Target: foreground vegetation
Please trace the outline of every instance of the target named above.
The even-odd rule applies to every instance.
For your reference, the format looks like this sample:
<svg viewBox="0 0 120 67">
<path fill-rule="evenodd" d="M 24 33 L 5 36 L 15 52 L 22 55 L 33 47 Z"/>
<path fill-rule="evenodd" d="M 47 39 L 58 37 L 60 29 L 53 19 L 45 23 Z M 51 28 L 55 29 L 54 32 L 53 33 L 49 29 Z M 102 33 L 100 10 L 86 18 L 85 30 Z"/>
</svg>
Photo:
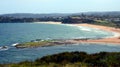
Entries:
<svg viewBox="0 0 120 67">
<path fill-rule="evenodd" d="M 65 53 L 56 54 L 43 57 L 39 59 L 36 59 L 36 60 L 32 62 L 33 61 L 26 61 L 18 63 L 10 64 L 4 64 L 0 65 L 0 67 L 119 67 L 120 65 L 120 52 L 103 52 L 92 54 L 88 54 L 84 52 L 63 52 Z"/>
</svg>

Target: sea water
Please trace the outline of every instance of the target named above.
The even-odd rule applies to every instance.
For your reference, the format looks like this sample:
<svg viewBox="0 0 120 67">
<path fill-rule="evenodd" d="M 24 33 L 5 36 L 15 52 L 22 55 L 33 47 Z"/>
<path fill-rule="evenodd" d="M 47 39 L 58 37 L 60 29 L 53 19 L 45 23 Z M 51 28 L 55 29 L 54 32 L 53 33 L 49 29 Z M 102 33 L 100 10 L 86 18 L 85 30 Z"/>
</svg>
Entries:
<svg viewBox="0 0 120 67">
<path fill-rule="evenodd" d="M 111 32 L 108 32 L 101 30 L 85 27 L 80 26 L 82 27 L 71 26 L 63 24 L 47 24 L 29 23 L 0 23 L 0 46 L 7 46 L 9 47 L 8 50 L 0 50 L 0 63 L 14 63 L 27 60 L 32 61 L 38 58 L 40 58 L 44 56 L 59 53 L 69 51 L 69 52 L 74 51 L 83 51 L 89 53 L 94 53 L 103 51 L 112 52 L 119 52 L 120 50 L 120 46 L 112 44 L 85 44 L 85 43 L 69 45 L 54 46 L 48 47 L 44 47 L 32 48 L 16 49 L 16 48 L 11 46 L 12 44 L 17 43 L 30 42 L 28 41 L 39 39 L 69 39 L 86 38 L 101 38 L 114 36 L 115 35 Z"/>
</svg>

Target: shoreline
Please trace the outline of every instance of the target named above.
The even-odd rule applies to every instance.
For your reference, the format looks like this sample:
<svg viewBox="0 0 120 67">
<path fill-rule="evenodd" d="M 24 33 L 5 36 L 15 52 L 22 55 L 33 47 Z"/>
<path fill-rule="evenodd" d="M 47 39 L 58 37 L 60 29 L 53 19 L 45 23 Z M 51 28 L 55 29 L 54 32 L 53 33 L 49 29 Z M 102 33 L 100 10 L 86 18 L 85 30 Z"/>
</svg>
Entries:
<svg viewBox="0 0 120 67">
<path fill-rule="evenodd" d="M 80 39 L 77 40 L 77 41 L 73 39 L 72 41 L 71 39 L 71 42 L 82 43 L 105 43 L 110 44 L 108 43 L 113 44 L 120 44 L 120 29 L 117 28 L 104 26 L 91 24 L 83 23 L 81 24 L 65 24 L 63 25 L 73 26 L 77 26 L 77 27 L 81 26 L 93 28 L 105 31 L 112 32 L 113 34 L 113 36 L 101 38 L 99 39 L 93 39 L 95 40 L 91 39 L 85 40 L 84 41 Z M 39 23 L 52 24 L 62 24 L 62 22 L 59 22 L 50 21 L 46 22 L 33 22 L 35 23 Z"/>
<path fill-rule="evenodd" d="M 27 48 L 31 47 L 29 48 L 33 47 L 37 47 L 52 46 L 57 45 L 70 44 L 74 44 L 87 43 L 102 44 L 113 44 L 120 45 L 120 29 L 118 29 L 111 27 L 96 25 L 91 24 L 87 24 L 83 23 L 85 24 L 65 24 L 63 25 L 74 26 L 79 27 L 79 26 L 94 28 L 100 30 L 107 31 L 115 34 L 114 35 L 114 36 L 99 38 L 94 39 L 90 38 L 86 38 L 80 39 L 81 38 L 77 39 L 66 39 L 64 40 L 60 39 L 46 40 L 41 40 L 40 38 L 40 41 L 36 40 L 38 41 L 32 42 L 31 41 L 29 42 L 23 43 L 15 45 L 13 45 L 17 48 Z M 44 24 L 56 24 L 56 22 L 47 22 Z M 36 23 L 40 23 L 42 22 L 38 22 Z M 42 23 L 44 23 L 43 21 Z"/>
<path fill-rule="evenodd" d="M 120 29 L 119 29 L 112 27 L 103 26 L 90 24 L 74 24 L 72 25 L 78 26 L 82 26 L 94 28 L 106 31 L 114 33 L 114 36 L 102 38 L 103 39 L 99 39 L 91 40 L 93 39 L 82 41 L 83 40 L 79 40 L 78 42 L 83 43 L 105 43 L 110 44 L 108 43 L 115 44 L 120 44 Z"/>
<path fill-rule="evenodd" d="M 37 23 L 48 24 L 62 24 L 62 22 L 59 22 L 50 21 L 46 22 L 35 22 L 33 23 Z"/>
</svg>

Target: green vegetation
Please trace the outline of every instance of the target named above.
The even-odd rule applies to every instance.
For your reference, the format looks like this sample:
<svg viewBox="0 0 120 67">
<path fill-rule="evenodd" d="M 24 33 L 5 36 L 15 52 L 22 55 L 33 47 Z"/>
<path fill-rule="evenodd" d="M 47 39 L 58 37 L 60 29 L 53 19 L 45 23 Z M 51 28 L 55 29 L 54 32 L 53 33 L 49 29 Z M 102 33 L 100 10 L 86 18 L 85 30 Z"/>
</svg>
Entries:
<svg viewBox="0 0 120 67">
<path fill-rule="evenodd" d="M 67 18 L 66 18 L 61 21 L 64 23 L 68 23 L 72 24 L 81 23 L 85 23 L 99 25 L 107 26 L 111 27 L 120 28 L 120 21 L 114 21 L 116 20 L 111 21 L 110 17 L 107 21 L 106 18 L 102 17 L 101 20 L 99 16 L 98 18 L 100 19 L 96 20 L 97 17 L 93 18 L 87 18 L 79 16 L 74 17 L 72 16 Z M 92 17 L 91 15 L 90 17 Z M 93 15 L 93 17 L 94 17 L 94 16 Z M 108 20 L 109 20 L 109 21 L 108 22 Z"/>
<path fill-rule="evenodd" d="M 62 21 L 62 23 L 72 24 L 81 23 L 93 23 L 94 21 L 90 19 L 87 19 L 79 17 L 66 17 L 68 18 L 64 18 Z"/>
<path fill-rule="evenodd" d="M 53 40 L 45 40 L 41 41 L 37 41 L 33 42 L 34 41 L 30 42 L 21 43 L 15 46 L 17 48 L 28 48 L 29 46 L 29 48 L 33 47 L 37 47 L 42 46 L 40 47 L 44 46 L 48 46 L 53 45 Z"/>
<path fill-rule="evenodd" d="M 70 44 L 75 44 L 73 41 L 72 43 L 70 39 L 65 39 L 67 40 L 63 39 L 59 39 L 47 40 L 36 39 L 35 41 L 33 40 L 30 42 L 21 43 L 14 46 L 14 47 L 19 48 L 26 48 L 39 47 L 52 46 L 57 45 Z"/>
<path fill-rule="evenodd" d="M 61 19 L 63 18 L 55 17 L 50 17 L 36 18 L 23 18 L 9 17 L 4 17 L 0 16 L 0 23 L 26 23 L 37 22 L 50 21 L 61 22 Z"/>
<path fill-rule="evenodd" d="M 26 15 L 22 14 L 24 15 L 20 15 L 23 16 L 23 17 L 19 17 L 19 15 L 13 16 L 14 17 L 10 16 L 3 16 L 5 15 L 1 16 L 0 17 L 0 23 L 29 23 L 36 22 L 51 21 L 55 21 L 65 23 L 71 24 L 80 23 L 85 23 L 94 24 L 108 26 L 113 27 L 120 28 L 120 15 L 115 14 L 114 16 L 114 12 L 111 16 L 111 12 L 109 16 L 109 13 L 101 15 L 101 13 L 99 14 L 92 14 L 94 15 L 90 14 L 92 15 L 86 14 L 71 14 L 64 16 L 58 16 L 60 15 L 56 16 L 48 16 L 47 18 L 47 15 L 42 17 L 37 17 L 39 16 L 41 15 L 39 15 L 36 17 L 31 15 L 31 17 L 25 17 Z"/>
<path fill-rule="evenodd" d="M 115 23 L 106 21 L 98 20 L 96 21 L 92 24 L 99 25 L 100 25 L 112 27 L 117 27 L 115 28 L 120 27 L 119 25 L 118 27 Z"/>
<path fill-rule="evenodd" d="M 1 64 L 0 66 L 3 67 L 119 67 L 120 65 L 120 52 L 103 52 L 92 54 L 88 54 L 84 52 L 65 52 L 63 53 L 51 55 L 46 56 L 39 59 L 37 59 L 34 61 L 33 62 L 27 61 L 22 62 L 14 64 Z"/>
</svg>

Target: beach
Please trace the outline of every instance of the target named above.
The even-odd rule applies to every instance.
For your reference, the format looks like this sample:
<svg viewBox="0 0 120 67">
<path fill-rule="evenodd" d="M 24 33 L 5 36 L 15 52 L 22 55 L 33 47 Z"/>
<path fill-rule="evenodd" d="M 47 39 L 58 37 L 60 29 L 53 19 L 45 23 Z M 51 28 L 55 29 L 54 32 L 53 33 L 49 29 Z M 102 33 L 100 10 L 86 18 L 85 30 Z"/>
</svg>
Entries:
<svg viewBox="0 0 120 67">
<path fill-rule="evenodd" d="M 48 24 L 61 24 L 63 22 L 57 22 L 50 21 L 46 22 L 35 22 L 33 23 L 37 23 Z"/>
<path fill-rule="evenodd" d="M 53 54 L 63 52 L 70 51 L 80 51 L 90 53 L 97 53 L 102 51 L 111 52 L 116 52 L 120 51 L 120 43 L 119 39 L 116 38 L 120 37 L 118 36 L 119 32 L 119 29 L 114 29 L 109 27 L 89 24 L 48 24 L 30 23 L 3 23 L 3 25 L 1 22 L 0 26 L 1 24 L 0 28 L 2 32 L 1 33 L 1 41 L 0 39 L 1 45 L 1 51 L 0 49 L 1 54 L 0 56 L 1 58 L 0 63 L 11 63 L 25 61 L 26 59 L 31 60 L 35 60 L 39 57 L 40 58 L 49 54 Z M 17 45 L 20 44 L 23 46 L 23 49 L 21 48 L 15 48 L 16 44 Z M 42 41 L 41 44 L 37 44 L 38 39 L 39 40 Z M 81 32 L 85 33 L 85 35 L 82 39 L 83 34 L 82 36 Z M 115 34 L 114 36 L 111 32 L 114 32 Z M 91 38 L 89 36 L 93 36 L 93 39 Z M 83 29 L 79 27 L 79 26 L 83 27 Z M 45 39 L 49 37 L 49 39 L 47 40 Z M 108 29 L 101 29 L 104 28 L 104 27 Z M 25 47 L 24 46 L 24 44 L 26 46 L 27 44 L 27 47 Z M 102 28 L 95 27 L 98 26 Z M 84 30 L 86 29 L 87 29 L 90 31 Z M 106 38 L 107 36 L 111 38 Z M 105 39 L 100 39 L 100 38 L 104 38 Z M 102 31 L 100 30 L 104 30 L 106 31 Z M 65 36 L 67 35 L 71 35 L 69 36 Z M 100 31 L 101 31 L 101 33 L 99 33 Z M 105 36 L 101 36 L 104 35 L 105 34 Z M 52 40 L 50 39 L 54 39 L 54 40 Z M 55 40 L 55 39 L 59 39 L 57 40 Z M 7 45 L 8 47 L 8 48 L 6 47 Z M 7 28 L 6 25 L 6 24 L 7 24 Z M 90 30 L 88 29 L 89 28 L 90 28 Z M 96 28 L 98 29 L 94 29 L 95 28 Z M 113 30 L 108 30 L 111 29 Z M 96 36 L 99 35 L 98 37 Z M 113 43 L 115 44 L 110 44 Z M 8 59 L 3 59 L 6 58 Z M 103 32 L 107 32 L 105 33 Z M 64 35 L 65 33 L 66 35 Z M 114 37 L 115 39 L 113 39 Z M 69 34 L 70 33 L 72 34 Z M 58 37 L 55 37 L 56 36 Z M 64 38 L 65 37 L 67 38 Z M 7 42 L 4 42 L 5 41 Z"/>
<path fill-rule="evenodd" d="M 95 39 L 90 39 L 84 40 L 78 39 L 79 40 L 72 39 L 74 40 L 68 40 L 74 43 L 76 42 L 77 43 L 103 43 L 110 44 L 108 43 L 115 44 L 120 44 L 120 29 L 118 28 L 110 27 L 98 25 L 89 24 L 85 23 L 81 23 L 83 24 L 65 24 L 71 26 L 75 26 L 79 27 L 80 26 L 89 27 L 97 29 L 106 31 L 114 33 L 114 35 L 110 37 L 101 38 Z M 33 22 L 35 23 L 39 23 L 52 24 L 62 24 L 62 22 L 56 22 L 51 21 L 47 22 Z M 92 33 L 91 32 L 91 34 L 92 34 Z"/>
<path fill-rule="evenodd" d="M 81 40 L 80 40 L 77 42 L 88 43 L 109 43 L 116 44 L 120 44 L 120 29 L 112 27 L 103 26 L 90 24 L 74 24 L 72 25 L 78 26 L 82 26 L 94 28 L 106 31 L 111 32 L 115 33 L 113 34 L 115 35 L 107 38 L 97 39 L 91 40 L 93 39 L 83 40 L 85 41 Z M 91 34 L 92 34 L 92 33 L 91 32 Z"/>
</svg>

